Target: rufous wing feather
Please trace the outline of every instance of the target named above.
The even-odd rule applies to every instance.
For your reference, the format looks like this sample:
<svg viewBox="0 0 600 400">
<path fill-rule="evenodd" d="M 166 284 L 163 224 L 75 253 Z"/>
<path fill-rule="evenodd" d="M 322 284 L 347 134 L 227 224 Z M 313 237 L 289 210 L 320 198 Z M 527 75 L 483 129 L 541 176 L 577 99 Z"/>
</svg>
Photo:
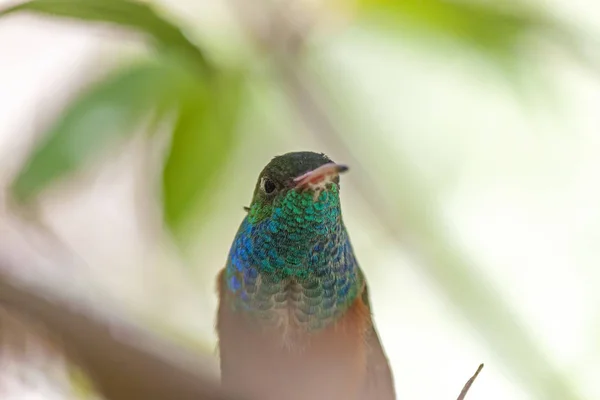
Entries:
<svg viewBox="0 0 600 400">
<path fill-rule="evenodd" d="M 363 387 L 360 396 L 360 400 L 396 400 L 394 384 L 392 375 L 387 357 L 384 351 L 374 324 L 371 318 L 371 323 L 370 327 L 365 334 L 367 358 L 366 363 L 366 375 Z M 367 283 L 363 275 L 364 289 L 363 287 L 362 300 L 371 312 L 368 289 Z"/>
</svg>

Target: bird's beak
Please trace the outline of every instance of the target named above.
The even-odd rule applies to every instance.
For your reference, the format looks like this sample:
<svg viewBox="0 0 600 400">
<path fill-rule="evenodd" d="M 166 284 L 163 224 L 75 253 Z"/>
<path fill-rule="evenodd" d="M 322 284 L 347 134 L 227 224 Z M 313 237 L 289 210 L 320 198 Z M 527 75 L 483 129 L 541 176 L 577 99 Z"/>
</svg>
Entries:
<svg viewBox="0 0 600 400">
<path fill-rule="evenodd" d="M 334 163 L 329 163 L 321 166 L 298 177 L 294 179 L 295 184 L 295 188 L 316 188 L 323 187 L 328 183 L 333 182 L 334 179 L 342 173 L 348 171 L 349 168 L 347 166 Z"/>
</svg>

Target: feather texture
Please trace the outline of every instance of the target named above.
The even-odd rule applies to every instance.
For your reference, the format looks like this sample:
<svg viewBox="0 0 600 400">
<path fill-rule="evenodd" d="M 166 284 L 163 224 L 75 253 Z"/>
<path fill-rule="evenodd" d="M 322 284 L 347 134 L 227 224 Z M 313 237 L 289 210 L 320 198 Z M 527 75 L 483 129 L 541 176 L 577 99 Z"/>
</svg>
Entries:
<svg viewBox="0 0 600 400">
<path fill-rule="evenodd" d="M 251 206 L 236 235 L 225 267 L 218 276 L 219 306 L 217 321 L 221 362 L 222 384 L 247 399 L 393 400 L 395 396 L 388 362 L 372 322 L 366 282 L 355 256 L 341 213 L 339 194 L 339 178 L 335 175 L 322 177 L 318 174 L 338 170 L 327 157 L 318 153 L 288 153 L 276 158 L 267 165 L 259 177 Z M 310 190 L 302 190 L 294 183 L 300 175 L 324 184 L 310 186 Z"/>
</svg>

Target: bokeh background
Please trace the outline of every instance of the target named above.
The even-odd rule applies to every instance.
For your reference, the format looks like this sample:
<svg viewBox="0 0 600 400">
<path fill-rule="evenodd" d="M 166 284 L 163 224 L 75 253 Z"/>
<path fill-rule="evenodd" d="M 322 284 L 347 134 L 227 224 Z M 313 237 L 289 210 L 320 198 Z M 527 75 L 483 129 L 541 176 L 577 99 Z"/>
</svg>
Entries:
<svg viewBox="0 0 600 400">
<path fill-rule="evenodd" d="M 320 151 L 352 168 L 342 179 L 343 216 L 370 284 L 376 323 L 393 369 L 399 399 L 453 399 L 481 361 L 487 365 L 468 394 L 468 399 L 600 399 L 600 276 L 598 245 L 600 238 L 600 134 L 600 9 L 589 0 L 566 1 L 456 2 L 436 0 L 325 1 L 164 0 L 144 3 L 185 32 L 181 37 L 144 15 L 116 0 L 30 2 L 30 8 L 0 17 L 0 265 L 10 273 L 123 315 L 192 350 L 211 356 L 218 371 L 214 325 L 216 272 L 222 267 L 261 168 L 275 155 L 298 150 Z M 4 351 L 0 379 L 4 399 L 85 399 L 59 355 L 34 349 L 36 357 L 23 359 Z M 21 3 L 0 1 L 1 8 Z M 186 48 L 185 36 L 198 47 Z"/>
</svg>

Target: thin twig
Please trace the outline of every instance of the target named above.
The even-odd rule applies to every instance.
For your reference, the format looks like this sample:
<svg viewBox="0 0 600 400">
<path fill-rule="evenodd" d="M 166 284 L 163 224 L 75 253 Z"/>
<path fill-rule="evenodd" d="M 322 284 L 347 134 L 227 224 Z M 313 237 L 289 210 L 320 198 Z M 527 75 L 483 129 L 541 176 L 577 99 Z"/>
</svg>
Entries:
<svg viewBox="0 0 600 400">
<path fill-rule="evenodd" d="M 467 381 L 462 390 L 457 400 L 464 400 L 468 391 L 479 374 L 485 365 L 483 364 L 484 363 L 480 364 L 474 375 Z"/>
</svg>

